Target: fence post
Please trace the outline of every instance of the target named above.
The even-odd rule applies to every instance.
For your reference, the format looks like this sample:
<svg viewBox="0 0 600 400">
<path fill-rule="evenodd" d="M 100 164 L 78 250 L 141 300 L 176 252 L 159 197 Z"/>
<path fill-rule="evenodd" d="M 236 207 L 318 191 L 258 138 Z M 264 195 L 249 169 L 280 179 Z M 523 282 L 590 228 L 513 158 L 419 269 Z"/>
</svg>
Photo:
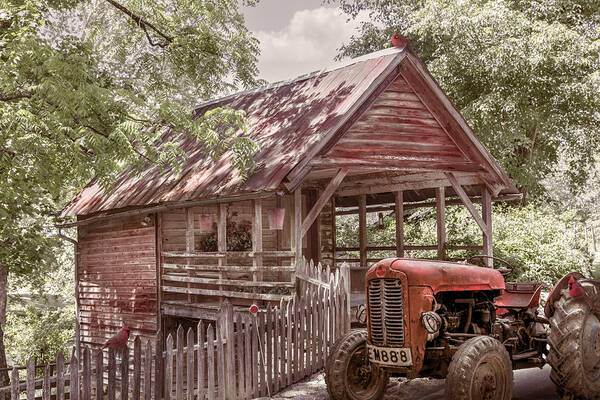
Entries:
<svg viewBox="0 0 600 400">
<path fill-rule="evenodd" d="M 343 280 L 343 288 L 346 299 L 345 304 L 346 302 L 346 317 L 344 318 L 345 324 L 344 331 L 347 332 L 350 330 L 351 312 L 351 278 L 350 267 L 347 263 L 343 263 L 340 268 L 341 272 L 341 276 Z"/>
</svg>

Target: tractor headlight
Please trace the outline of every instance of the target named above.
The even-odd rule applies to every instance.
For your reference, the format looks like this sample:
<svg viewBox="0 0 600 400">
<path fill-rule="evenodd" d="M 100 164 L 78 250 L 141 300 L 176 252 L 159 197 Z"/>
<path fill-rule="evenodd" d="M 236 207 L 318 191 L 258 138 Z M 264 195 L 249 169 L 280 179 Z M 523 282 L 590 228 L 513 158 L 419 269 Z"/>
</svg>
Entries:
<svg viewBox="0 0 600 400">
<path fill-rule="evenodd" d="M 428 333 L 433 335 L 438 333 L 442 326 L 442 320 L 441 316 L 437 313 L 433 311 L 430 311 L 422 313 L 421 318 L 421 323 Z"/>
</svg>

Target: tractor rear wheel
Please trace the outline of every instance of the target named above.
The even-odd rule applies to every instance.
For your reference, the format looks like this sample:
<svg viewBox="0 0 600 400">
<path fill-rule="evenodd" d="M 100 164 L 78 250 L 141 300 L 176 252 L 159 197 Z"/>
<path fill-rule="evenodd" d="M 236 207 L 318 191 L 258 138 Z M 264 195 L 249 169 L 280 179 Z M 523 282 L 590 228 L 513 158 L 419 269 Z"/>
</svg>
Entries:
<svg viewBox="0 0 600 400">
<path fill-rule="evenodd" d="M 325 371 L 325 379 L 330 400 L 378 400 L 382 398 L 389 380 L 388 372 L 369 362 L 366 348 L 367 334 L 366 330 L 352 330 L 334 344 L 328 358 Z"/>
<path fill-rule="evenodd" d="M 550 376 L 557 387 L 559 394 L 578 399 L 600 399 L 600 321 L 597 315 L 593 313 L 584 298 L 571 298 L 566 288 L 554 304 L 554 313 L 550 320 L 550 332 L 548 338 L 550 349 L 547 359 L 552 368 Z M 594 304 L 600 304 L 600 291 L 592 284 L 582 282 L 582 285 Z"/>
<path fill-rule="evenodd" d="M 512 396 L 513 384 L 513 372 L 510 357 L 504 346 L 496 339 L 486 336 L 479 336 L 468 340 L 462 344 L 452 358 L 446 378 L 446 399 L 451 400 L 510 400 Z"/>
</svg>

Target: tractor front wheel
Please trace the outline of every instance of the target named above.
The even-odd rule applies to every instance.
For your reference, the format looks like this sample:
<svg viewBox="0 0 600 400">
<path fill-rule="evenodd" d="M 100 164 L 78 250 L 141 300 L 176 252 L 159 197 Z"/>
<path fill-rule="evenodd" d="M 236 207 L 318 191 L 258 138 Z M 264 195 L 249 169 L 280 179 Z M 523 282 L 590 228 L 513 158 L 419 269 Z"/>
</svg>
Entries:
<svg viewBox="0 0 600 400">
<path fill-rule="evenodd" d="M 566 397 L 581 399 L 600 399 L 600 320 L 583 298 L 571 298 L 566 288 L 554 304 L 554 313 L 550 318 L 550 332 L 548 338 L 550 349 L 547 359 L 552 368 L 550 376 L 552 380 L 557 386 L 558 392 Z M 600 294 L 595 285 L 583 282 L 582 286 L 595 305 L 600 305 Z"/>
<path fill-rule="evenodd" d="M 512 396 L 513 384 L 513 372 L 510 357 L 504 346 L 496 339 L 486 336 L 479 336 L 468 340 L 462 344 L 452 358 L 446 379 L 446 399 L 451 400 L 510 400 Z"/>
<path fill-rule="evenodd" d="M 334 344 L 329 355 L 325 371 L 325 378 L 329 395 L 331 400 L 378 400 L 382 398 L 389 379 L 388 373 L 377 366 L 369 362 L 366 348 L 367 332 L 363 330 L 352 330 Z"/>
</svg>

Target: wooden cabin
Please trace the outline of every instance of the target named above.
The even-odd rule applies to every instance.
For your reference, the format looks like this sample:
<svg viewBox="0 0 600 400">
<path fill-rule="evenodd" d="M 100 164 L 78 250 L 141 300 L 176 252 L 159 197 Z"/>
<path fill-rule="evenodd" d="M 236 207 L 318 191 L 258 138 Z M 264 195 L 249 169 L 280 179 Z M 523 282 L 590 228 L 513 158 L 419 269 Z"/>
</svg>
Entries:
<svg viewBox="0 0 600 400">
<path fill-rule="evenodd" d="M 412 247 L 404 244 L 403 218 L 396 218 L 396 245 L 384 248 L 401 257 L 414 248 L 434 250 L 438 258 L 445 258 L 445 204 L 464 203 L 482 231 L 482 253 L 492 254 L 491 201 L 519 197 L 517 188 L 479 140 L 410 47 L 393 47 L 300 78 L 229 96 L 197 106 L 196 117 L 215 107 L 224 106 L 245 110 L 251 126 L 247 135 L 259 145 L 256 171 L 244 182 L 226 154 L 215 163 L 205 157 L 192 140 L 186 139 L 183 146 L 190 156 L 180 175 L 151 166 L 141 174 L 123 172 L 114 190 L 107 192 L 93 180 L 63 211 L 63 216 L 75 216 L 78 236 L 76 271 L 79 338 L 84 344 L 100 344 L 117 331 L 124 320 L 138 334 L 153 337 L 159 328 L 166 330 L 178 323 L 215 318 L 225 297 L 241 309 L 253 303 L 275 302 L 290 296 L 296 286 L 296 265 L 304 258 L 336 268 L 342 262 L 353 262 L 352 290 L 361 294 L 363 273 L 375 260 L 368 254 L 381 248 L 369 247 L 366 228 L 368 212 L 394 210 L 396 216 L 403 216 L 405 209 L 432 205 L 437 211 L 437 242 Z M 359 218 L 359 257 L 355 260 L 343 259 L 336 245 L 336 214 L 356 213 Z M 482 203 L 482 214 L 472 202 Z"/>
</svg>

